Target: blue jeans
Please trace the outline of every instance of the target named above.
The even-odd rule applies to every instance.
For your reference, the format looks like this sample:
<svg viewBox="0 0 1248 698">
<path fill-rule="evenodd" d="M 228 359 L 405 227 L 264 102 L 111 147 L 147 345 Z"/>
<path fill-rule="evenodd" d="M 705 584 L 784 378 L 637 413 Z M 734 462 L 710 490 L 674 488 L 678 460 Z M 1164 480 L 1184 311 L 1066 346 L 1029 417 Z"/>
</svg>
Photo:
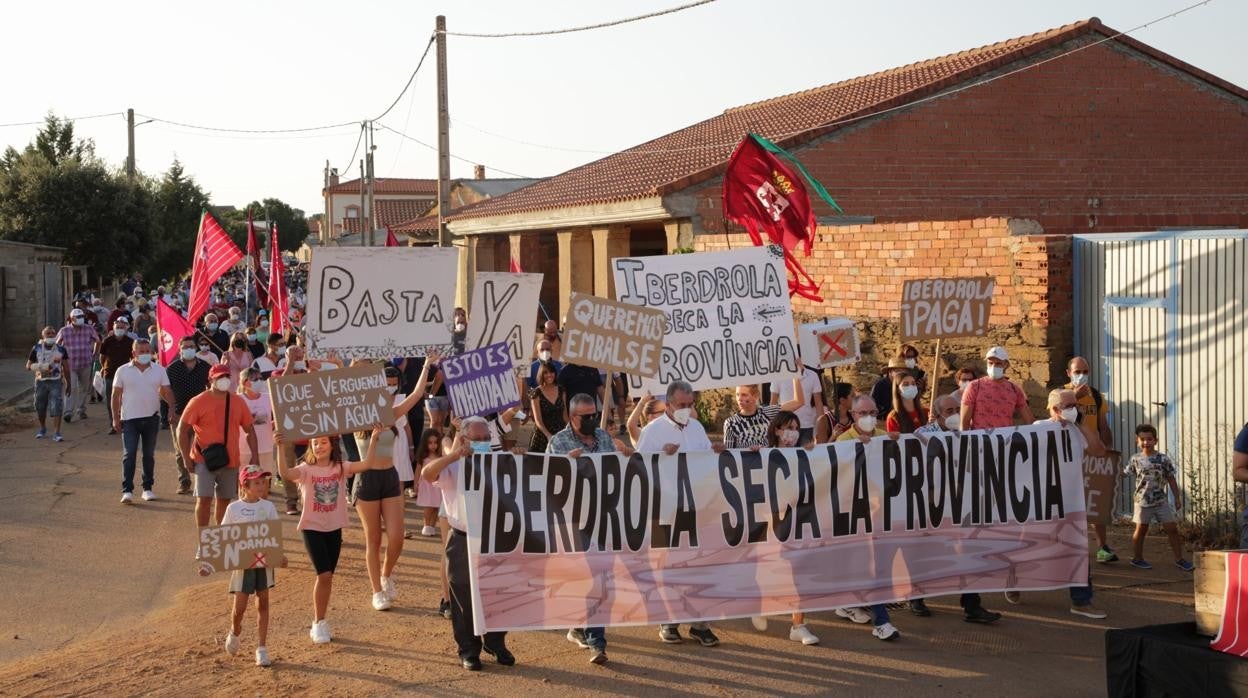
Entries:
<svg viewBox="0 0 1248 698">
<path fill-rule="evenodd" d="M 140 440 L 142 440 L 142 489 L 149 490 L 154 486 L 154 456 L 159 428 L 159 414 L 150 417 L 122 420 L 123 448 L 122 466 L 123 470 L 122 492 L 132 492 L 136 461 L 136 455 Z"/>
<path fill-rule="evenodd" d="M 872 624 L 877 627 L 890 622 L 890 617 L 887 608 L 884 604 L 876 604 L 869 607 L 868 609 L 872 617 Z"/>
<path fill-rule="evenodd" d="M 1091 572 L 1089 570 L 1088 585 L 1083 587 L 1070 587 L 1069 592 L 1072 605 L 1078 607 L 1092 605 L 1093 593 Z"/>
<path fill-rule="evenodd" d="M 589 627 L 583 629 L 586 643 L 592 648 L 605 650 L 607 643 L 605 636 L 605 627 Z"/>
</svg>

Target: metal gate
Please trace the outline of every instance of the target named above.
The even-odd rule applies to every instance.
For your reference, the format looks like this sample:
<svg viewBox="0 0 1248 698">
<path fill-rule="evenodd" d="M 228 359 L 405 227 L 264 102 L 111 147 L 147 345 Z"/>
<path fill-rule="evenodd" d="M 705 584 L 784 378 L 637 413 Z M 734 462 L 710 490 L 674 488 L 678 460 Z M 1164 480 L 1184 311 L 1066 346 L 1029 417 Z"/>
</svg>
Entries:
<svg viewBox="0 0 1248 698">
<path fill-rule="evenodd" d="M 65 277 L 63 267 L 58 263 L 45 263 L 43 265 L 43 282 L 44 312 L 36 332 L 41 331 L 43 327 L 50 326 L 58 328 L 65 324 L 67 314 L 65 309 L 64 290 Z"/>
<path fill-rule="evenodd" d="M 1232 441 L 1248 414 L 1248 231 L 1165 232 L 1074 236 L 1075 350 L 1091 362 L 1093 384 L 1101 389 L 1111 406 L 1110 422 L 1116 447 L 1123 452 L 1124 462 L 1135 450 L 1134 428 L 1145 421 L 1157 427 L 1160 447 L 1179 467 L 1178 480 L 1197 516 L 1226 516 L 1240 507 L 1231 473 Z M 1131 512 L 1133 482 L 1126 479 L 1117 502 L 1118 514 Z"/>
</svg>

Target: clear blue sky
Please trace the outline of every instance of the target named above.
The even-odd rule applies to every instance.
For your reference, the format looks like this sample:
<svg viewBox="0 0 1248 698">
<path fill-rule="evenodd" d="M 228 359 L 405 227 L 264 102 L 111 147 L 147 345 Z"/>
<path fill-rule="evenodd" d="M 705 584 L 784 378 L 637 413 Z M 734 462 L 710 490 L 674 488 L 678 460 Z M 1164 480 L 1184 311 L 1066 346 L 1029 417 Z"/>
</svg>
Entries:
<svg viewBox="0 0 1248 698">
<path fill-rule="evenodd" d="M 829 0 L 720 0 L 712 4 L 625 26 L 562 36 L 508 39 L 448 39 L 452 153 L 486 165 L 492 177 L 504 170 L 528 176 L 549 176 L 600 156 L 519 144 L 474 130 L 562 148 L 612 152 L 661 135 L 734 106 L 1043 30 L 1096 15 L 1115 30 L 1128 29 L 1192 4 L 1193 0 L 1150 0 L 1013 2 L 958 0 L 849 3 Z M 76 1 L 57 3 L 16 2 L 5 5 L 7 66 L 1 75 L 0 124 L 40 119 L 49 109 L 66 117 L 134 109 L 173 121 L 232 128 L 281 129 L 360 120 L 377 116 L 399 92 L 428 41 L 437 13 L 446 14 L 449 31 L 528 31 L 599 22 L 677 5 L 684 0 L 570 1 L 509 0 L 390 2 L 376 0 L 287 2 L 227 0 L 206 4 L 142 1 L 107 3 Z M 312 214 L 321 209 L 322 169 L 327 159 L 354 178 L 359 168 L 349 160 L 359 127 L 289 137 L 211 134 L 151 122 L 137 128 L 137 163 L 144 172 L 159 173 L 177 156 L 219 204 L 239 204 L 274 195 Z M 1236 84 L 1248 86 L 1248 54 L 1240 35 L 1248 22 L 1248 3 L 1237 0 L 1216 0 L 1136 33 L 1132 36 Z M 435 76 L 432 51 L 411 92 L 383 122 L 429 143 L 436 143 Z M 375 166 L 378 177 L 436 177 L 435 153 L 379 129 Z M 125 120 L 119 116 L 78 122 L 78 133 L 95 139 L 100 156 L 120 168 L 125 159 Z M 0 142 L 20 148 L 33 137 L 37 127 L 0 128 Z M 452 176 L 471 176 L 471 164 L 455 161 Z"/>
</svg>

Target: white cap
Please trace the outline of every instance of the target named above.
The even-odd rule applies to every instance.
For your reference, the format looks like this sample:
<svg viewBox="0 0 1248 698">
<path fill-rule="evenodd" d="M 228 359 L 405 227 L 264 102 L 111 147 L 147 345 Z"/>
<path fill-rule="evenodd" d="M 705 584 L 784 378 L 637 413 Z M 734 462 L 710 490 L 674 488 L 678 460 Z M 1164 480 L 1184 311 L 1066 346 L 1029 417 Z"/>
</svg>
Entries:
<svg viewBox="0 0 1248 698">
<path fill-rule="evenodd" d="M 1008 354 L 1004 347 L 998 346 L 993 346 L 985 353 L 985 360 L 993 358 L 1003 361 L 1009 361 Z"/>
<path fill-rule="evenodd" d="M 84 317 L 84 312 L 78 308 L 74 308 L 70 313 L 70 317 Z"/>
</svg>

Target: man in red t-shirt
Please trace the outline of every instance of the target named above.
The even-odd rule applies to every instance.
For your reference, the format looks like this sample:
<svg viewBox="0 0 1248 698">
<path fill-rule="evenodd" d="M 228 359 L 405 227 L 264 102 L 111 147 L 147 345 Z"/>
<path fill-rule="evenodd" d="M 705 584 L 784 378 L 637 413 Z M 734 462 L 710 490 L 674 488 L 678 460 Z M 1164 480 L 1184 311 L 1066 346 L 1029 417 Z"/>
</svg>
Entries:
<svg viewBox="0 0 1248 698">
<path fill-rule="evenodd" d="M 1008 354 L 1003 347 L 995 346 L 986 351 L 987 375 L 971 382 L 963 392 L 961 404 L 961 430 L 998 428 L 1014 426 L 1016 414 L 1024 425 L 1035 421 L 1022 388 L 1004 377 L 1009 367 Z"/>
<path fill-rule="evenodd" d="M 246 433 L 252 465 L 258 465 L 258 446 L 251 413 L 243 399 L 230 391 L 230 371 L 228 365 L 213 365 L 209 372 L 210 389 L 192 398 L 180 415 L 178 434 L 178 449 L 185 463 L 194 465 L 195 514 L 199 527 L 207 526 L 215 498 L 215 523 L 219 525 L 230 501 L 237 496 L 237 474 L 240 463 L 240 430 Z M 209 470 L 204 461 L 203 450 L 209 446 L 224 443 L 229 457 L 227 465 L 216 470 Z M 229 424 L 226 423 L 227 404 Z"/>
</svg>

